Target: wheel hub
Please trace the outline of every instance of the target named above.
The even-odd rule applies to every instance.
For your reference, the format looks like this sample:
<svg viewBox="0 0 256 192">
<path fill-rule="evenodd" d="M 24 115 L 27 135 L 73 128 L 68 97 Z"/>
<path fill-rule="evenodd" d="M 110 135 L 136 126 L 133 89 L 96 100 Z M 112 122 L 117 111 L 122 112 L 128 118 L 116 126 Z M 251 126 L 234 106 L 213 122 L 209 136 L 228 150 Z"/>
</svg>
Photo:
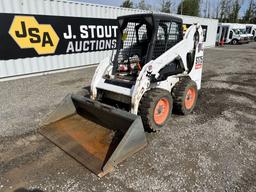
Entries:
<svg viewBox="0 0 256 192">
<path fill-rule="evenodd" d="M 191 109 L 193 106 L 195 101 L 196 95 L 196 93 L 195 88 L 192 87 L 188 89 L 187 93 L 185 99 L 186 97 L 185 102 L 185 106 L 187 109 Z"/>
<path fill-rule="evenodd" d="M 158 107 L 157 111 L 159 115 L 163 112 L 164 108 L 165 107 L 161 105 L 160 107 L 159 105 L 159 109 Z"/>
<path fill-rule="evenodd" d="M 159 125 L 163 124 L 166 120 L 168 118 L 170 109 L 170 105 L 169 101 L 165 98 L 163 98 L 158 101 L 154 110 L 154 119 L 155 123 Z"/>
</svg>

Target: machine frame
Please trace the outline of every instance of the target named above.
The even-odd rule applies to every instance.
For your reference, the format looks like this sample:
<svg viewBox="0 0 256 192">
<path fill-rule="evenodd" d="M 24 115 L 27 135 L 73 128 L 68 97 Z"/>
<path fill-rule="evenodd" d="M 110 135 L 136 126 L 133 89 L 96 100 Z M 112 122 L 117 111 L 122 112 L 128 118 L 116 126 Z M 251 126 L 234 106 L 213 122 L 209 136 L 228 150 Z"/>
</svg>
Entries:
<svg viewBox="0 0 256 192">
<path fill-rule="evenodd" d="M 116 94 L 111 94 L 112 100 L 114 95 L 118 95 L 115 99 L 130 102 L 130 112 L 137 115 L 140 101 L 145 92 L 151 89 L 156 88 L 167 90 L 168 92 L 172 92 L 172 89 L 182 76 L 189 76 L 197 85 L 197 89 L 200 90 L 201 86 L 201 82 L 203 59 L 203 30 L 199 24 L 192 25 L 187 31 L 182 40 L 182 20 L 176 17 L 164 14 L 140 14 L 129 16 L 129 18 L 136 17 L 152 17 L 153 22 L 156 27 L 153 33 L 154 35 L 151 42 L 148 55 L 147 54 L 148 62 L 143 67 L 138 76 L 134 85 L 130 87 L 108 83 L 107 84 L 106 77 L 109 79 L 114 79 L 113 71 L 115 71 L 115 63 L 108 57 L 101 61 L 96 70 L 91 85 L 91 99 L 97 100 L 99 91 L 115 93 Z M 153 60 L 152 57 L 152 52 L 154 49 L 156 38 L 156 32 L 159 27 L 159 22 L 162 20 L 179 22 L 180 29 L 179 32 L 180 39 L 177 43 L 158 57 Z M 159 79 L 161 69 L 176 62 L 183 70 L 173 74 L 171 74 L 163 80 Z M 128 18 L 127 16 L 117 18 L 120 20 Z M 122 32 L 118 31 L 120 35 Z M 118 50 L 116 52 L 117 55 Z"/>
</svg>

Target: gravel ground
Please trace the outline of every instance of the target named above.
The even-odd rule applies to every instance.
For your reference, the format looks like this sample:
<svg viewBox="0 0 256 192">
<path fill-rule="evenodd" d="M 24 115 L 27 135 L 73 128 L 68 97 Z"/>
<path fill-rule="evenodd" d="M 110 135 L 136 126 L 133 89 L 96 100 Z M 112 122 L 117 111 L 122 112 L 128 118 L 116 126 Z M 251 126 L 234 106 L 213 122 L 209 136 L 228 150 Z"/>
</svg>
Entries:
<svg viewBox="0 0 256 192">
<path fill-rule="evenodd" d="M 97 177 L 39 134 L 38 130 L 39 124 L 43 117 L 55 108 L 65 95 L 89 84 L 95 68 L 91 68 L 68 72 L 22 79 L 0 83 L 0 104 L 1 108 L 0 115 L 0 191 L 31 192 L 41 192 L 56 191 L 60 192 L 101 191 L 224 191 L 237 191 L 252 192 L 256 191 L 256 72 L 256 42 L 244 45 L 234 46 L 227 46 L 223 48 L 215 48 L 206 50 L 202 87 L 198 103 L 193 114 L 186 116 L 173 115 L 168 127 L 159 132 L 152 134 L 147 134 L 148 146 L 143 150 L 120 164 L 114 172 L 101 179 Z"/>
</svg>

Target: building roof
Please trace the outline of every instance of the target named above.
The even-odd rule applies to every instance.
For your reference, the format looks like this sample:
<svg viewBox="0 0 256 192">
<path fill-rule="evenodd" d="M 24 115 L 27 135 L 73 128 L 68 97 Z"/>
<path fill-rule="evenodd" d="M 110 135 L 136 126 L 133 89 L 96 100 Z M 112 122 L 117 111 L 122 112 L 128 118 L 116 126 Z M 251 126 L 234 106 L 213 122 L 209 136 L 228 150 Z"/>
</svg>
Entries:
<svg viewBox="0 0 256 192">
<path fill-rule="evenodd" d="M 152 13 L 147 13 L 131 14 L 118 17 L 118 19 L 125 18 L 123 19 L 130 18 L 135 18 L 144 17 L 148 17 L 150 16 L 154 18 L 152 19 L 159 20 L 170 20 L 180 22 L 182 22 L 182 19 L 178 17 L 173 16 L 168 14 L 161 13 L 157 13 L 151 12 Z"/>
</svg>

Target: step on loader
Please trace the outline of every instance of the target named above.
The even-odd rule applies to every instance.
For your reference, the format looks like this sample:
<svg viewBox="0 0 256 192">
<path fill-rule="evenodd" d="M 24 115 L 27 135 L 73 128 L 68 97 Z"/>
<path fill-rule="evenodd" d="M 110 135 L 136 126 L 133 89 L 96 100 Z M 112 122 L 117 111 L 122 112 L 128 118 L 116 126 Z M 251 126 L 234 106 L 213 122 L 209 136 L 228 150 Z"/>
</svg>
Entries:
<svg viewBox="0 0 256 192">
<path fill-rule="evenodd" d="M 192 24 L 183 35 L 182 24 L 182 19 L 165 14 L 146 13 L 118 17 L 118 29 L 117 48 L 112 55 L 101 61 L 96 70 L 89 89 L 83 89 L 79 93 L 67 95 L 57 109 L 44 121 L 40 132 L 51 141 L 94 173 L 101 177 L 113 170 L 116 165 L 147 145 L 145 131 L 154 132 L 165 127 L 172 113 L 174 107 L 178 113 L 186 115 L 192 112 L 196 104 L 198 93 L 201 87 L 201 80 L 203 60 L 203 30 L 199 24 Z"/>
</svg>

